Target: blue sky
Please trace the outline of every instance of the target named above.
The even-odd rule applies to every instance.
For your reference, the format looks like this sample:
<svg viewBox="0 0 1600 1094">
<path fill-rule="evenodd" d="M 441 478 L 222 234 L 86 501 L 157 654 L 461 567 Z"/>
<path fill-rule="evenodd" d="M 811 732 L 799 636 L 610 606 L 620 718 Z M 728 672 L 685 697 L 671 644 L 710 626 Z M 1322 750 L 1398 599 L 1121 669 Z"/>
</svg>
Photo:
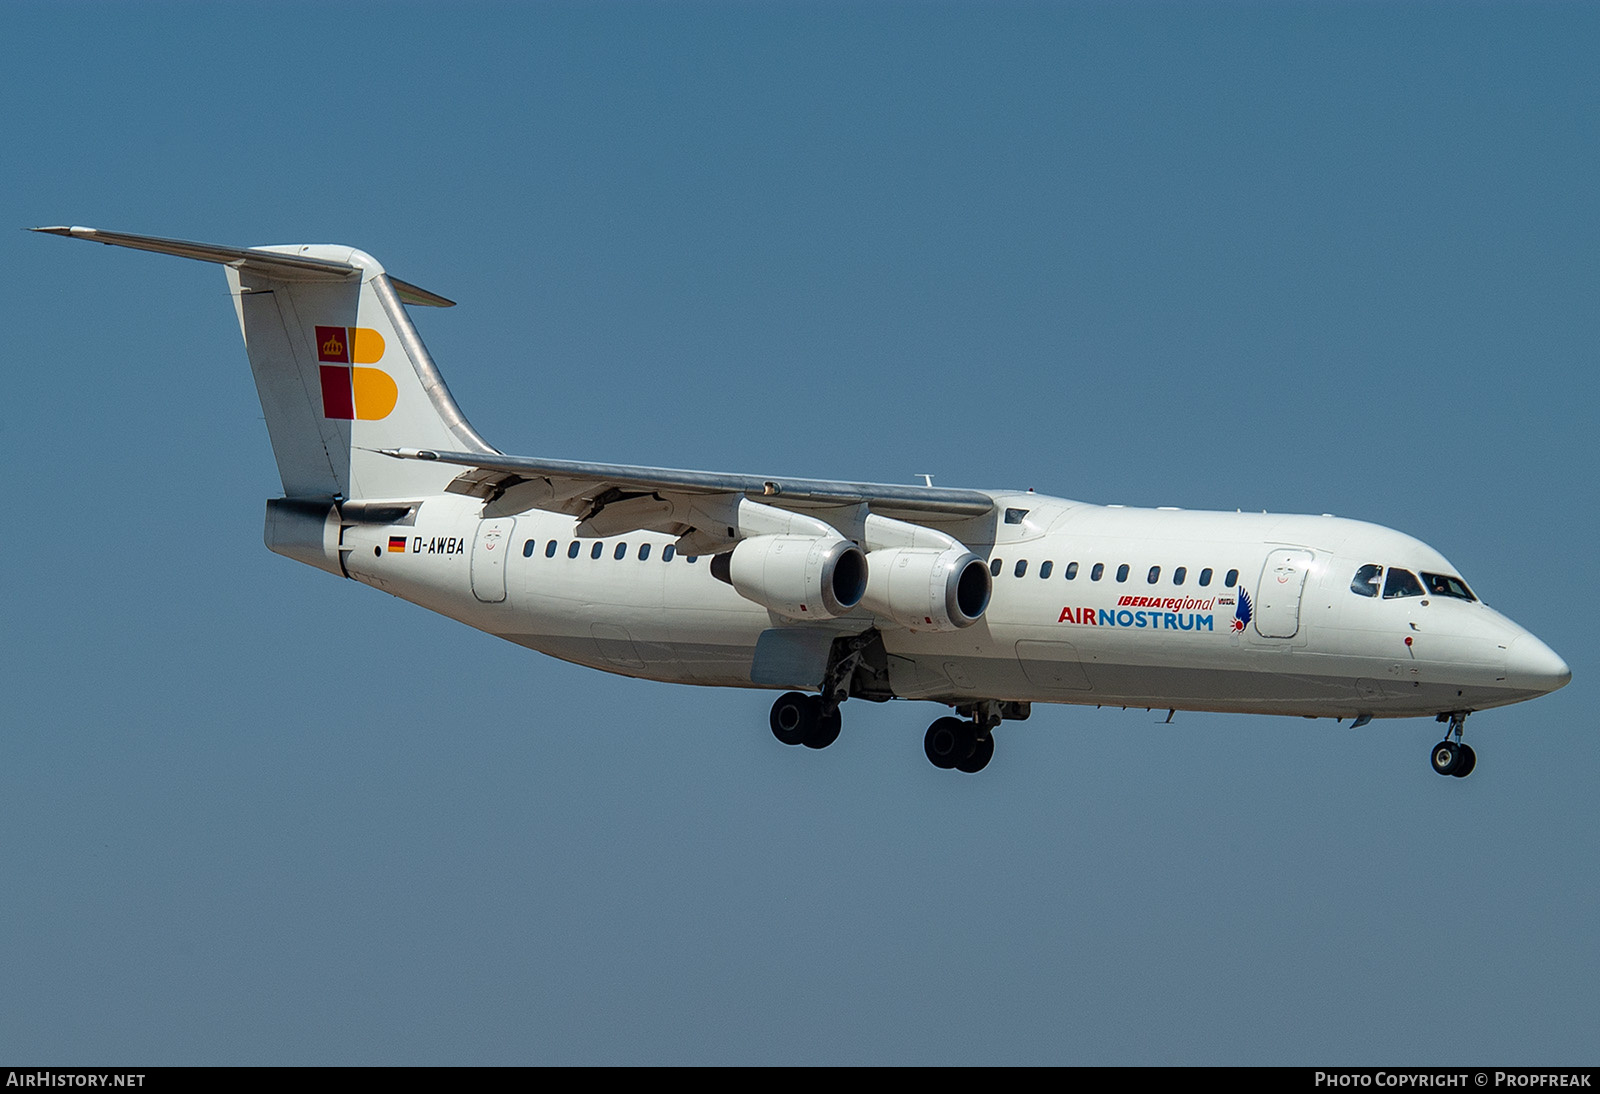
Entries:
<svg viewBox="0 0 1600 1094">
<path fill-rule="evenodd" d="M 1479 770 L 1465 783 L 1430 773 L 1431 721 L 1344 727 L 1304 720 L 1048 708 L 1001 732 L 995 762 L 978 778 L 938 773 L 920 755 L 931 706 L 847 704 L 842 739 L 823 753 L 781 748 L 765 729 L 769 696 L 625 681 L 545 659 L 263 550 L 262 507 L 279 486 L 224 281 L 214 267 L 25 234 L 2 235 L 10 350 L 0 424 L 8 485 L 0 750 L 0 1059 L 33 1063 L 1593 1063 L 1600 1024 L 1593 576 L 1600 139 L 1600 14 L 1588 5 L 30 5 L 0 12 L 0 76 L 9 167 L 0 183 L 14 226 L 68 223 L 235 244 L 347 242 L 461 306 L 414 317 L 473 425 L 506 451 L 583 459 L 943 485 L 1028 487 L 1085 501 L 1345 514 L 1401 528 L 1443 550 L 1478 592 L 1565 656 L 1575 681 L 1556 696 L 1469 720 Z"/>
</svg>

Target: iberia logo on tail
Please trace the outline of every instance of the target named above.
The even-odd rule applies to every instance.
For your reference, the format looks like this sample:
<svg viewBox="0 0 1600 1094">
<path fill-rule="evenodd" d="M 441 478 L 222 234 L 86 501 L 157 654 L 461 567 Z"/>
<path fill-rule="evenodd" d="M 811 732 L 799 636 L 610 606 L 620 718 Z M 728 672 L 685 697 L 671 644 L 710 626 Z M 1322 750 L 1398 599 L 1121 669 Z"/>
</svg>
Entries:
<svg viewBox="0 0 1600 1094">
<path fill-rule="evenodd" d="M 350 420 L 380 420 L 392 413 L 397 401 L 398 391 L 394 379 L 383 370 L 359 366 L 380 362 L 385 348 L 384 338 L 376 331 L 368 328 L 315 326 L 324 418 Z"/>
</svg>

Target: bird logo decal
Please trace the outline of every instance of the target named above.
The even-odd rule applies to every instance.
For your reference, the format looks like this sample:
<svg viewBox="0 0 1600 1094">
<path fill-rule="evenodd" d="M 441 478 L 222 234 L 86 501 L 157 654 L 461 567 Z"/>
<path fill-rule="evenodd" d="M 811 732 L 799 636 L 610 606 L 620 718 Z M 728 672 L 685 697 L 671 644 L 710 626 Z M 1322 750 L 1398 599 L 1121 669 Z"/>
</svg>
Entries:
<svg viewBox="0 0 1600 1094">
<path fill-rule="evenodd" d="M 1251 600 L 1248 594 L 1241 585 L 1234 618 L 1231 625 L 1233 632 L 1237 634 L 1242 632 L 1253 617 L 1253 612 Z"/>
</svg>

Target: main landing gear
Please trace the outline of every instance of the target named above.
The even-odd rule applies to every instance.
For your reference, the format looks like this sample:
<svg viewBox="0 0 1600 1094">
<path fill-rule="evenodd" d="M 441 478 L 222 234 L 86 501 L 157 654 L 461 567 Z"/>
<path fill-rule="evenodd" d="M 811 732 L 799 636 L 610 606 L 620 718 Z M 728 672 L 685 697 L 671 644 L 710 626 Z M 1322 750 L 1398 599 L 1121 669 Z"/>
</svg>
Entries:
<svg viewBox="0 0 1600 1094">
<path fill-rule="evenodd" d="M 1029 717 L 1032 707 L 1029 703 L 992 700 L 981 700 L 959 706 L 956 711 L 967 718 L 946 717 L 936 720 L 926 732 L 924 742 L 925 755 L 932 764 L 941 769 L 975 773 L 985 768 L 993 757 L 995 749 L 992 733 L 1004 719 L 1023 720 Z"/>
<path fill-rule="evenodd" d="M 942 769 L 952 769 L 974 774 L 983 769 L 994 756 L 994 742 L 991 733 L 973 721 L 944 716 L 935 721 L 926 732 L 924 743 L 925 752 L 932 765 Z"/>
<path fill-rule="evenodd" d="M 801 744 L 814 749 L 822 749 L 833 743 L 840 735 L 842 723 L 839 707 L 851 694 L 851 683 L 875 632 L 841 639 L 833 644 L 818 696 L 795 692 L 785 693 L 774 702 L 769 719 L 773 735 L 785 745 Z"/>
<path fill-rule="evenodd" d="M 1461 742 L 1467 712 L 1457 711 L 1438 715 L 1437 721 L 1449 721 L 1446 737 L 1433 747 L 1430 759 L 1434 771 L 1441 775 L 1463 778 L 1471 774 L 1476 764 L 1475 750 Z"/>
<path fill-rule="evenodd" d="M 782 743 L 788 745 L 803 745 L 815 749 L 825 748 L 836 740 L 841 732 L 842 718 L 836 705 L 830 713 L 824 710 L 823 696 L 790 691 L 779 697 L 773 705 L 769 719 L 773 734 Z"/>
<path fill-rule="evenodd" d="M 995 748 L 992 732 L 1005 719 L 1019 720 L 1027 718 L 1031 711 L 1028 703 L 984 700 L 959 706 L 957 713 L 966 717 L 941 717 L 930 726 L 924 738 L 924 750 L 929 761 L 941 769 L 975 773 L 985 768 L 993 757 Z M 773 704 L 769 718 L 770 727 L 776 739 L 786 745 L 802 745 L 815 749 L 827 748 L 840 736 L 842 721 L 838 704 L 838 692 L 826 689 L 820 696 L 793 691 L 781 695 Z"/>
</svg>

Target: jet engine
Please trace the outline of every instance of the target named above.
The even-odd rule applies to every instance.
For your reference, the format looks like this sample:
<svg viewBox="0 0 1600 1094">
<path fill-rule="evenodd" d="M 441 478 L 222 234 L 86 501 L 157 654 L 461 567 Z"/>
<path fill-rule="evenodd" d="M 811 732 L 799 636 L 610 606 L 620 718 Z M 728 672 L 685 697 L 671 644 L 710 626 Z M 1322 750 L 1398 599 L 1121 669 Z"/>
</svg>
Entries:
<svg viewBox="0 0 1600 1094">
<path fill-rule="evenodd" d="M 833 618 L 851 612 L 861 600 L 868 584 L 866 555 L 846 539 L 783 534 L 756 536 L 740 541 L 730 553 L 719 555 L 713 560 L 713 574 L 728 582 L 745 598 L 788 617 L 799 619 Z"/>
<path fill-rule="evenodd" d="M 867 609 L 912 630 L 947 631 L 970 626 L 981 617 L 989 605 L 993 584 L 988 567 L 971 552 L 959 546 L 943 549 L 920 547 L 891 547 L 872 551 L 867 557 L 868 582 L 860 603 Z"/>
</svg>

